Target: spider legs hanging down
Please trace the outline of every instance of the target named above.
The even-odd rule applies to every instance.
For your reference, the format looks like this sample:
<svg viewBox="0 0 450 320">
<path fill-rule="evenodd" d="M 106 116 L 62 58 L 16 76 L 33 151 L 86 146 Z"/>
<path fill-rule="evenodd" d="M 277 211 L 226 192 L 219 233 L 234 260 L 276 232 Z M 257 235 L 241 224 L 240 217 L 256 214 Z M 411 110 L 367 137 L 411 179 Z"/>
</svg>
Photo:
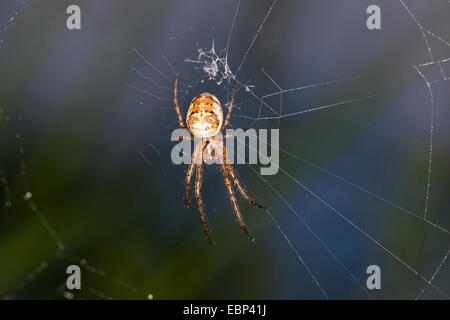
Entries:
<svg viewBox="0 0 450 320">
<path fill-rule="evenodd" d="M 206 221 L 206 216 L 203 207 L 203 202 L 201 196 L 202 174 L 202 154 L 204 150 L 208 143 L 199 142 L 196 146 L 193 153 L 191 157 L 191 162 L 189 165 L 185 181 L 185 206 L 189 208 L 190 202 L 189 198 L 190 190 L 190 183 L 195 167 L 196 167 L 195 193 L 196 198 L 200 215 L 201 224 L 205 234 L 210 244 L 214 246 L 214 242 L 210 238 Z M 196 159 L 201 158 L 198 160 Z"/>
<path fill-rule="evenodd" d="M 251 241 L 255 241 L 255 240 L 250 234 L 247 229 L 244 221 L 239 209 L 237 202 L 236 197 L 233 190 L 228 174 L 225 164 L 221 164 L 221 170 L 227 190 L 229 196 L 232 202 L 233 207 L 237 218 L 241 227 L 247 236 Z"/>
<path fill-rule="evenodd" d="M 242 185 L 238 179 L 236 174 L 232 166 L 228 161 L 227 152 L 225 145 L 223 145 L 223 159 L 226 169 L 231 177 L 234 183 L 237 187 L 244 199 L 254 206 L 260 208 L 265 209 L 267 208 L 258 204 L 249 197 Z"/>
<path fill-rule="evenodd" d="M 240 182 L 237 177 L 231 164 L 226 164 L 226 168 L 234 183 L 237 187 L 241 194 L 244 198 L 246 200 L 251 204 L 256 207 L 263 209 L 266 209 L 266 207 L 260 205 L 255 202 L 249 197 L 245 191 L 245 190 Z"/>
<path fill-rule="evenodd" d="M 200 218 L 202 226 L 202 227 L 207 238 L 211 245 L 215 245 L 213 241 L 211 239 L 208 232 L 208 229 L 206 221 L 206 216 L 204 211 L 203 204 L 201 196 L 202 173 L 202 162 L 198 161 L 200 162 L 196 165 L 196 175 L 195 192 L 195 196 L 197 200 L 198 207 L 200 214 Z M 207 143 L 202 148 L 200 152 L 203 153 L 203 151 Z M 202 155 L 200 155 L 201 159 Z"/>
<path fill-rule="evenodd" d="M 189 207 L 190 205 L 190 197 L 189 199 L 190 191 L 190 183 L 194 170 L 195 167 L 194 167 L 198 152 L 198 149 L 196 148 L 193 153 L 191 157 L 191 161 L 189 165 L 185 180 L 185 201 L 184 203 L 186 207 Z"/>
<path fill-rule="evenodd" d="M 202 148 L 203 149 L 204 148 L 203 144 L 200 141 L 195 147 L 191 157 L 191 161 L 189 165 L 185 180 L 185 206 L 188 207 L 190 206 L 190 196 L 189 198 L 190 192 L 190 182 L 195 168 L 195 164 L 198 164 L 197 160 L 200 154 L 200 149 Z"/>
</svg>

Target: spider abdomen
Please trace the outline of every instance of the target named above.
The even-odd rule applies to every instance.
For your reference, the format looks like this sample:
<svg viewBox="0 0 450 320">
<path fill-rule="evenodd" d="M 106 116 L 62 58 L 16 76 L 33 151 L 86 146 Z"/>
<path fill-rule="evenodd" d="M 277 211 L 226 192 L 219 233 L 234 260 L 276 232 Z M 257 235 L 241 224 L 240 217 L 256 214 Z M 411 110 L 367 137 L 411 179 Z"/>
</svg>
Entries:
<svg viewBox="0 0 450 320">
<path fill-rule="evenodd" d="M 202 93 L 193 99 L 188 110 L 186 121 L 188 129 L 195 137 L 206 138 L 214 136 L 220 131 L 223 121 L 223 112 L 222 107 L 218 99 L 213 95 L 209 93 Z"/>
</svg>

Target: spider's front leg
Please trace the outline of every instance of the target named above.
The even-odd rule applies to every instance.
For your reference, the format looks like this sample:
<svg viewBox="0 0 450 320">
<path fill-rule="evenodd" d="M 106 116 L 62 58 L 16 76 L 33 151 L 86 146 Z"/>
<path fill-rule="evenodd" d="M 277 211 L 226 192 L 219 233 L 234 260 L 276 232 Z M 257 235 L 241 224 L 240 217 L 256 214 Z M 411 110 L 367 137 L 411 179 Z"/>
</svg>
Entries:
<svg viewBox="0 0 450 320">
<path fill-rule="evenodd" d="M 178 79 L 175 80 L 174 93 L 174 104 L 175 110 L 177 114 L 179 124 L 180 128 L 184 128 L 185 129 L 186 127 L 183 120 L 178 102 L 177 97 L 177 89 Z"/>
<path fill-rule="evenodd" d="M 234 80 L 233 83 L 233 87 L 232 96 L 230 104 L 228 108 L 228 113 L 226 117 L 223 125 L 221 129 L 222 131 L 226 129 L 227 128 L 230 121 L 231 114 L 234 104 L 235 90 L 236 84 L 236 80 Z"/>
</svg>

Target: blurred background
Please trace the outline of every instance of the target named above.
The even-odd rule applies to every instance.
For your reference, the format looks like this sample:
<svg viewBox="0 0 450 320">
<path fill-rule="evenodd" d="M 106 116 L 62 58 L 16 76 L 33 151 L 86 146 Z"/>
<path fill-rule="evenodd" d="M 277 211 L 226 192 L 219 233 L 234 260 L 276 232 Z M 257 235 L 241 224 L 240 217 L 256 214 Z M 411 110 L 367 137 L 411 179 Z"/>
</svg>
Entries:
<svg viewBox="0 0 450 320">
<path fill-rule="evenodd" d="M 450 62 L 435 63 L 449 58 L 450 4 L 443 0 L 368 1 L 364 0 L 278 1 L 143 1 L 108 0 L 86 1 L 3 1 L 0 5 L 0 151 L 0 299 L 318 299 L 447 299 L 450 294 L 450 264 L 448 260 L 450 217 L 450 167 L 449 90 Z M 240 178 L 253 198 L 269 208 L 268 212 L 253 207 L 238 197 L 240 208 L 256 243 L 248 241 L 236 220 L 217 166 L 205 166 L 202 195 L 216 247 L 211 247 L 203 235 L 195 200 L 189 210 L 183 206 L 185 165 L 174 165 L 169 157 L 173 146 L 167 129 L 178 127 L 172 101 L 175 72 L 180 80 L 180 103 L 184 115 L 192 98 L 206 90 L 216 95 L 224 106 L 230 99 L 232 83 L 207 80 L 200 64 L 185 61 L 198 59 L 198 49 L 211 50 L 213 43 L 216 50 L 227 49 L 229 67 L 240 83 L 250 87 L 238 85 L 231 125 L 236 128 L 280 128 L 280 171 L 274 176 L 259 176 L 260 165 L 235 165 Z M 82 289 L 69 291 L 65 286 L 67 265 L 78 264 L 82 271 Z M 66 29 L 66 8 L 73 3 L 81 6 L 81 30 Z M 368 30 L 366 8 L 373 3 L 381 7 L 381 30 Z M 366 290 L 367 266 L 378 265 L 381 270 L 381 290 Z M 428 203 L 427 193 L 431 123 L 433 118 L 432 162 Z M 431 85 L 433 101 L 426 83 L 414 66 L 434 62 L 417 68 Z M 281 91 L 313 84 L 323 85 L 289 91 Z M 329 107 L 298 113 L 321 106 Z"/>
</svg>

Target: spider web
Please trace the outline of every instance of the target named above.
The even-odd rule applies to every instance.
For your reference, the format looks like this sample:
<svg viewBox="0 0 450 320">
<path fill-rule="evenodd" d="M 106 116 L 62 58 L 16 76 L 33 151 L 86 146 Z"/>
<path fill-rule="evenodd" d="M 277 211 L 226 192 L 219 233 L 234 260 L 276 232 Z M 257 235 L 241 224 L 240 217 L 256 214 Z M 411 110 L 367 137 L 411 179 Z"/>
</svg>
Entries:
<svg viewBox="0 0 450 320">
<path fill-rule="evenodd" d="M 348 257 L 342 247 L 335 245 L 328 229 L 323 222 L 312 217 L 310 212 L 331 219 L 341 230 L 334 231 L 354 233 L 357 240 L 355 246 L 371 246 L 367 253 L 371 262 L 383 261 L 382 272 L 397 268 L 412 283 L 400 297 L 417 300 L 428 296 L 449 299 L 446 281 L 449 255 L 448 228 L 441 216 L 432 210 L 433 180 L 436 174 L 434 166 L 436 131 L 436 109 L 442 93 L 435 88 L 448 86 L 450 58 L 435 54 L 434 45 L 442 45 L 448 51 L 449 43 L 439 30 L 428 30 L 413 9 L 414 1 L 399 0 L 396 4 L 411 20 L 426 50 L 423 60 L 409 66 L 417 78 L 402 81 L 421 81 L 421 96 L 428 94 L 425 106 L 428 117 L 423 119 L 427 128 L 425 183 L 422 208 L 418 209 L 419 200 L 410 205 L 386 196 L 382 189 L 365 186 L 340 171 L 318 163 L 286 141 L 283 130 L 288 130 L 305 116 L 312 115 L 325 119 L 328 111 L 342 112 L 372 102 L 374 108 L 393 95 L 398 88 L 379 88 L 372 84 L 369 91 L 358 86 L 359 82 L 369 81 L 366 76 L 350 72 L 318 81 L 301 80 L 290 85 L 274 70 L 252 58 L 258 44 L 262 42 L 277 10 L 284 4 L 275 0 L 262 5 L 257 24 L 247 41 L 248 47 L 233 46 L 233 40 L 243 32 L 238 25 L 246 9 L 243 2 L 237 0 L 228 14 L 230 23 L 226 26 L 211 26 L 208 33 L 203 26 L 189 25 L 181 31 L 177 30 L 161 40 L 149 43 L 150 49 L 131 49 L 138 62 L 130 69 L 135 78 L 126 85 L 133 93 L 143 94 L 138 106 L 150 105 L 153 111 L 160 114 L 167 128 L 177 127 L 172 104 L 173 79 L 180 78 L 180 100 L 185 108 L 191 98 L 206 88 L 219 91 L 223 105 L 230 100 L 233 79 L 237 81 L 236 106 L 231 123 L 233 127 L 279 128 L 281 133 L 281 162 L 278 174 L 274 177 L 260 176 L 258 166 L 245 165 L 248 172 L 242 180 L 249 190 L 260 181 L 265 189 L 251 194 L 256 200 L 271 199 L 266 215 L 284 247 L 293 254 L 299 267 L 297 273 L 306 275 L 306 280 L 300 277 L 299 283 L 307 287 L 305 297 L 339 298 L 323 269 L 327 267 L 333 268 L 343 284 L 351 289 L 355 286 L 363 298 L 396 297 L 396 293 L 386 292 L 386 297 L 366 288 L 365 265 Z M 35 281 L 71 263 L 80 265 L 89 275 L 85 289 L 80 293 L 65 289 L 65 275 L 61 274 L 61 283 L 54 291 L 54 296 L 68 299 L 87 298 L 113 299 L 117 297 L 96 285 L 96 278 L 103 278 L 130 295 L 139 298 L 154 298 L 151 294 L 110 274 L 102 268 L 90 264 L 86 257 L 75 257 L 63 234 L 64 227 L 55 227 L 49 215 L 41 209 L 30 182 L 26 149 L 23 139 L 27 134 L 23 118 L 9 111 L 9 105 L 1 104 L 0 109 L 0 121 L 5 149 L 15 149 L 21 185 L 11 184 L 13 179 L 0 158 L 0 181 L 3 192 L 3 202 L 8 214 L 25 204 L 27 214 L 32 214 L 48 236 L 55 248 L 50 258 L 43 259 L 31 269 L 14 289 L 2 294 L 5 299 L 25 297 Z M 336 199 L 342 192 L 323 192 L 321 186 L 310 179 L 314 174 L 344 189 L 357 200 L 369 201 L 383 207 L 402 228 L 434 235 L 430 256 L 432 266 L 423 263 L 419 266 L 413 262 L 411 252 L 425 250 L 420 242 L 405 248 L 402 239 L 390 239 L 370 226 L 370 221 L 359 220 L 357 216 L 342 209 L 342 203 Z M 138 154 L 146 164 L 166 177 L 169 167 L 161 164 L 165 158 L 161 142 L 153 140 L 148 149 L 139 150 Z M 176 49 L 190 51 L 181 61 L 162 45 L 163 41 L 169 44 L 179 43 Z M 338 91 L 327 103 L 320 103 L 317 94 Z M 203 8 L 210 13 L 217 12 L 219 3 L 213 2 L 210 8 Z M 313 252 L 302 240 L 311 241 L 320 252 Z M 17 22 L 17 18 L 8 20 L 3 30 L 5 35 L 11 24 Z M 280 264 L 293 262 L 287 255 L 281 257 Z M 297 197 L 309 203 L 309 207 L 298 204 Z M 215 230 L 215 219 L 210 219 L 209 224 Z M 303 98 L 310 103 L 301 108 Z M 242 174 L 244 166 L 238 166 L 236 170 Z M 19 10 L 13 12 L 13 17 L 21 15 Z M 7 48 L 6 41 L 1 40 L 2 48 Z M 307 234 L 310 238 L 299 237 L 299 233 Z M 20 193 L 21 197 L 17 199 L 13 193 Z M 145 51 L 158 52 L 152 56 Z M 383 215 L 383 222 L 391 221 Z M 228 32 L 217 31 L 220 27 Z M 293 220 L 285 217 L 292 214 Z"/>
<path fill-rule="evenodd" d="M 111 275 L 90 263 L 86 258 L 75 256 L 69 253 L 61 237 L 34 199 L 29 177 L 25 148 L 23 141 L 23 118 L 19 115 L 15 115 L 14 109 L 0 101 L 0 121 L 2 149 L 2 155 L 0 159 L 0 182 L 2 193 L 2 218 L 9 222 L 13 210 L 16 210 L 15 215 L 21 211 L 26 215 L 32 214 L 48 235 L 54 246 L 54 251 L 46 258 L 35 264 L 16 285 L 11 285 L 6 288 L 0 288 L 0 299 L 7 300 L 11 299 L 42 298 L 43 294 L 38 292 L 37 296 L 33 295 L 34 286 L 38 279 L 47 277 L 50 272 L 59 273 L 61 283 L 56 289 L 45 292 L 45 297 L 56 299 L 113 299 L 117 298 L 107 293 L 104 288 L 97 285 L 99 279 L 106 279 L 115 286 L 117 290 L 128 292 L 128 295 L 141 299 L 153 299 L 153 294 L 140 291 L 137 287 Z M 35 3 L 25 0 L 13 2 L 12 11 L 2 11 L 6 14 L 10 14 L 0 31 L 0 55 L 3 50 L 8 50 L 8 43 L 14 40 L 9 38 L 9 31 L 18 21 L 21 17 Z M 83 291 L 68 290 L 66 284 L 67 277 L 64 273 L 65 268 L 72 264 L 80 265 L 83 275 Z M 21 185 L 13 187 L 7 171 L 3 163 L 8 158 L 3 156 L 8 154 L 8 150 L 16 156 Z M 1 270 L 2 274 L 8 277 L 7 270 Z M 2 256 L 2 261 L 6 261 L 9 257 Z M 19 199 L 15 197 L 14 193 L 20 193 Z M 21 207 L 24 202 L 25 208 Z"/>
<path fill-rule="evenodd" d="M 212 36 L 211 46 L 205 48 L 197 44 L 197 53 L 185 59 L 180 69 L 183 69 L 186 62 L 194 65 L 194 69 L 200 71 L 199 82 L 214 81 L 218 86 L 225 85 L 228 89 L 233 78 L 238 85 L 238 91 L 242 90 L 246 96 L 253 98 L 258 106 L 252 116 L 241 108 L 232 115 L 232 119 L 242 118 L 250 121 L 248 126 L 252 127 L 266 120 L 275 120 L 275 128 L 280 128 L 281 120 L 302 116 L 307 113 L 317 112 L 364 103 L 365 100 L 374 99 L 391 93 L 385 92 L 374 92 L 324 104 L 314 105 L 288 112 L 283 111 L 283 98 L 290 94 L 299 93 L 306 90 L 359 80 L 359 75 L 313 83 L 290 88 L 280 85 L 263 66 L 260 71 L 265 78 L 272 83 L 275 91 L 265 94 L 257 94 L 256 86 L 252 84 L 252 80 L 243 78 L 241 71 L 250 55 L 255 43 L 262 37 L 262 32 L 278 2 L 274 0 L 269 6 L 241 59 L 234 62 L 234 69 L 230 64 L 230 45 L 236 21 L 239 15 L 241 2 L 237 1 L 229 33 L 223 50 L 217 48 L 215 35 Z M 392 214 L 404 214 L 432 228 L 447 237 L 449 233 L 448 229 L 429 218 L 430 197 L 431 191 L 434 128 L 435 116 L 435 101 L 433 85 L 450 80 L 444 71 L 450 58 L 435 59 L 429 38 L 432 37 L 448 47 L 449 43 L 441 37 L 423 26 L 405 3 L 401 0 L 397 3 L 403 8 L 419 29 L 426 49 L 428 62 L 417 64 L 411 66 L 423 80 L 430 95 L 429 108 L 429 137 L 426 188 L 424 199 L 424 207 L 422 212 L 413 211 L 384 196 L 335 173 L 283 148 L 279 149 L 281 153 L 300 162 L 310 168 L 360 192 L 394 209 Z M 369 242 L 376 246 L 396 263 L 400 264 L 406 272 L 410 272 L 421 281 L 423 286 L 417 294 L 411 293 L 409 298 L 420 299 L 427 290 L 435 290 L 441 298 L 449 299 L 448 293 L 433 282 L 446 263 L 449 252 L 448 241 L 444 243 L 437 264 L 429 277 L 402 257 L 402 253 L 389 248 L 384 242 L 382 237 L 371 233 L 347 216 L 309 186 L 301 181 L 301 177 L 296 177 L 281 165 L 279 174 L 283 175 L 295 186 L 311 195 L 315 200 L 341 219 Z M 368 298 L 375 298 L 365 286 L 364 278 L 354 274 L 338 256 L 326 241 L 321 238 L 313 226 L 308 223 L 283 194 L 269 179 L 261 175 L 252 165 L 246 165 L 265 184 L 269 187 L 276 196 L 342 269 L 358 286 Z M 269 208 L 266 212 L 317 288 L 326 299 L 331 298 L 323 284 L 303 255 L 295 245 Z M 421 69 L 435 65 L 439 67 L 440 76 L 436 79 L 429 79 Z M 172 72 L 172 77 L 183 77 L 183 72 L 177 71 L 163 54 L 162 58 Z M 173 40 L 199 28 L 189 27 L 169 39 Z M 198 91 L 198 83 L 186 84 L 188 93 Z M 140 53 L 135 51 L 147 64 L 151 64 Z M 236 104 L 238 107 L 247 104 L 247 100 Z M 268 102 L 273 97 L 277 103 Z M 141 77 L 148 78 L 135 70 Z M 165 74 L 164 78 L 168 79 L 171 77 Z M 186 94 L 191 97 L 196 93 Z M 169 126 L 177 125 L 174 121 Z"/>
<path fill-rule="evenodd" d="M 20 174 L 22 185 L 20 189 L 23 193 L 22 199 L 18 201 L 24 201 L 28 210 L 27 214 L 32 213 L 42 226 L 54 244 L 55 250 L 49 259 L 42 260 L 30 271 L 26 275 L 13 290 L 3 293 L 1 298 L 5 300 L 28 297 L 23 295 L 25 290 L 30 288 L 35 280 L 51 270 L 53 265 L 60 267 L 60 264 L 67 265 L 75 264 L 81 267 L 83 271 L 89 274 L 91 278 L 99 277 L 108 279 L 117 286 L 139 296 L 144 297 L 142 293 L 134 286 L 120 279 L 109 276 L 107 272 L 91 264 L 84 258 L 79 258 L 69 254 L 65 245 L 56 231 L 51 225 L 43 212 L 42 212 L 33 198 L 33 194 L 28 181 L 28 170 L 25 158 L 25 150 L 22 141 L 23 134 L 21 128 L 22 118 L 12 119 L 6 111 L 3 105 L 0 105 L 0 120 L 2 124 L 14 122 L 13 128 L 16 130 L 14 136 L 19 160 Z M 68 290 L 66 286 L 66 278 L 63 274 L 61 277 L 61 284 L 50 297 L 54 298 L 77 299 L 84 299 L 88 298 L 101 299 L 115 299 L 99 288 L 92 285 L 87 285 L 82 292 Z M 3 189 L 3 207 L 11 210 L 13 207 L 20 207 L 20 204 L 12 201 L 11 188 L 4 170 L 0 166 L 0 179 Z M 146 298 L 153 299 L 153 295 L 149 292 Z M 7 130 L 2 134 L 7 135 Z"/>
</svg>

